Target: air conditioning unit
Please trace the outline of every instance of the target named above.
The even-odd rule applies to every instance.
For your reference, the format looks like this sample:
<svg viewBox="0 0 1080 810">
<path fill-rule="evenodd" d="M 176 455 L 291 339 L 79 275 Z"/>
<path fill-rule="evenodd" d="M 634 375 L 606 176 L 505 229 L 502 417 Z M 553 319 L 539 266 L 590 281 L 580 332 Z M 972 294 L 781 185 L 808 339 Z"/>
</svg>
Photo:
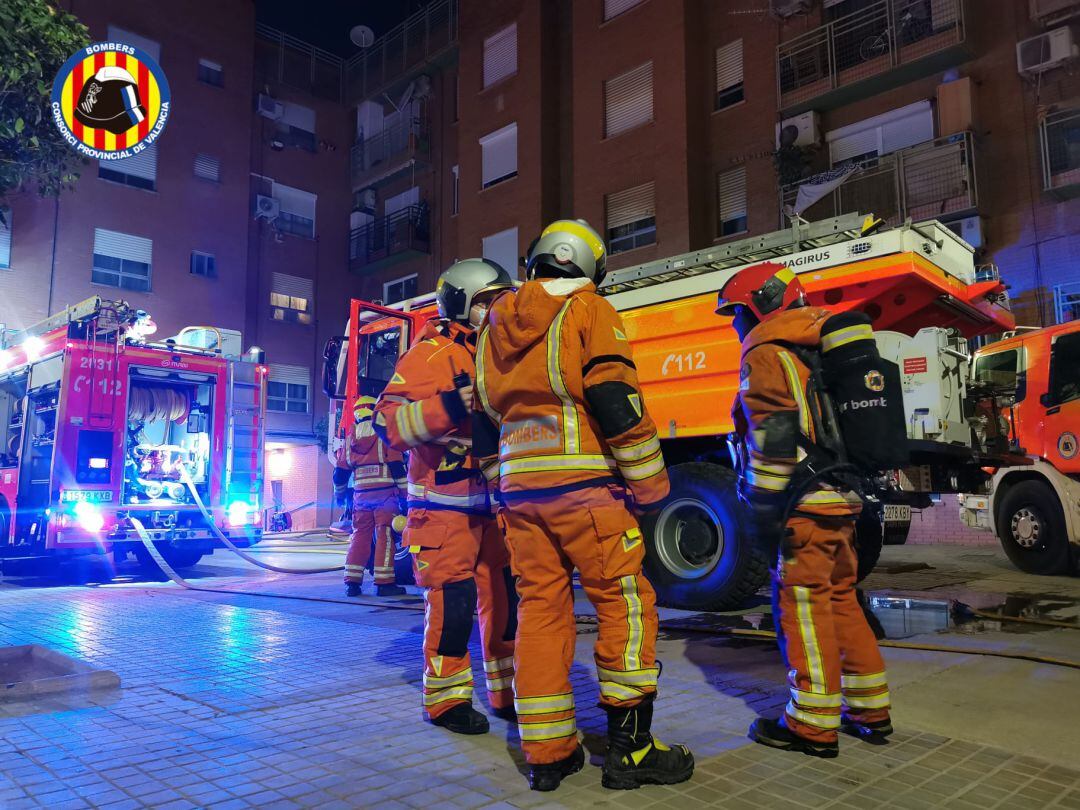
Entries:
<svg viewBox="0 0 1080 810">
<path fill-rule="evenodd" d="M 775 16 L 781 18 L 787 18 L 798 14 L 807 13 L 810 9 L 812 4 L 811 0 L 769 0 L 770 12 Z"/>
<path fill-rule="evenodd" d="M 1026 76 L 1037 75 L 1059 66 L 1080 54 L 1069 27 L 1062 27 L 1017 43 L 1017 60 L 1019 74 Z"/>
<path fill-rule="evenodd" d="M 258 114 L 272 120 L 278 120 L 282 118 L 284 110 L 283 104 L 267 94 L 259 94 L 258 99 Z"/>
<path fill-rule="evenodd" d="M 279 201 L 272 197 L 264 195 L 256 195 L 255 216 L 256 219 L 263 218 L 270 220 L 276 219 L 280 212 L 280 205 Z"/>
<path fill-rule="evenodd" d="M 819 143 L 820 137 L 819 117 L 816 111 L 811 110 L 790 118 L 784 119 L 776 125 L 776 145 L 778 149 L 781 145 L 781 134 L 789 127 L 794 127 L 798 133 L 793 142 L 794 146 L 809 146 Z"/>
<path fill-rule="evenodd" d="M 971 216 L 947 223 L 946 226 L 948 228 L 973 248 L 979 248 L 983 245 L 982 222 L 981 217 L 977 216 Z"/>
<path fill-rule="evenodd" d="M 1080 15 L 1080 0 L 1029 0 L 1030 18 L 1046 26 L 1053 26 L 1067 19 Z"/>
</svg>

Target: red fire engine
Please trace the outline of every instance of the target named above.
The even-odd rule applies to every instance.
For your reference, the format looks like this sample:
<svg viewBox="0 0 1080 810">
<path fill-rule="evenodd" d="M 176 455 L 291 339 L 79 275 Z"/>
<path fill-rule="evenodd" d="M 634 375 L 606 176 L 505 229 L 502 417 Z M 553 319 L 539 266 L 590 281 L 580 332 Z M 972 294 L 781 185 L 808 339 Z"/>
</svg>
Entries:
<svg viewBox="0 0 1080 810">
<path fill-rule="evenodd" d="M 155 327 L 147 315 L 123 302 L 93 297 L 20 332 L 7 332 L 0 340 L 0 556 L 11 558 L 112 551 L 119 559 L 132 551 L 144 562 L 150 561 L 130 519 L 140 519 L 163 556 L 174 566 L 191 566 L 214 547 L 216 535 L 196 503 L 201 499 L 221 532 L 245 546 L 260 539 L 266 369 L 255 351 L 241 358 L 238 334 L 195 326 L 166 341 L 148 342 Z"/>
</svg>

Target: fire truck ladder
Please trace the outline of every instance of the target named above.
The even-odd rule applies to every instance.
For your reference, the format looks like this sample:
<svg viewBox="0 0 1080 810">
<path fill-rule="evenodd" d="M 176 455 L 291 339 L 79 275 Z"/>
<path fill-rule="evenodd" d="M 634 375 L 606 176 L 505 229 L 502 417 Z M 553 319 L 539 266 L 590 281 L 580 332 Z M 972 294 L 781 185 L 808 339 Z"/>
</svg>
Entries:
<svg viewBox="0 0 1080 810">
<path fill-rule="evenodd" d="M 649 287 L 676 279 L 690 277 L 725 269 L 787 256 L 794 253 L 856 239 L 866 235 L 869 226 L 878 222 L 871 218 L 855 213 L 810 223 L 796 220 L 790 227 L 778 231 L 610 272 L 599 290 L 603 296 Z"/>
</svg>

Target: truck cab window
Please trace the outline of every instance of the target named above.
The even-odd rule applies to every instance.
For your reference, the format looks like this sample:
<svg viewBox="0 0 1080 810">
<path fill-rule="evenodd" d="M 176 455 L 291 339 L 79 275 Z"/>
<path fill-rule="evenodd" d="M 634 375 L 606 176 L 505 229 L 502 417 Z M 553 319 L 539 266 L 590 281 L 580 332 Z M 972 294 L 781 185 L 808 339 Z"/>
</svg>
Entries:
<svg viewBox="0 0 1080 810">
<path fill-rule="evenodd" d="M 1049 383 L 1050 405 L 1059 405 L 1080 398 L 1080 332 L 1060 336 L 1054 343 L 1050 363 Z"/>
<path fill-rule="evenodd" d="M 1012 390 L 1016 389 L 1019 376 L 1018 359 L 1018 349 L 1008 350 L 979 356 L 976 363 L 974 374 L 975 381 L 999 388 Z"/>
</svg>

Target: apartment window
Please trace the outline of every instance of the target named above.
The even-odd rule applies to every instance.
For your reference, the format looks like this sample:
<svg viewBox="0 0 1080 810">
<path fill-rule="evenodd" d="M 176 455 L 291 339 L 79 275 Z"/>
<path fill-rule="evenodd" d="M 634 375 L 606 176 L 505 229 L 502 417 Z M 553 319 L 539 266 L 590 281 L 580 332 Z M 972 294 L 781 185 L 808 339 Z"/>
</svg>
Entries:
<svg viewBox="0 0 1080 810">
<path fill-rule="evenodd" d="M 407 300 L 416 297 L 418 293 L 418 274 L 413 274 L 408 276 L 384 283 L 383 286 L 383 302 L 387 305 Z"/>
<path fill-rule="evenodd" d="M 655 202 L 654 182 L 648 183 L 605 196 L 605 213 L 606 233 L 609 253 L 613 254 L 656 243 Z"/>
<path fill-rule="evenodd" d="M 1060 324 L 1080 318 L 1080 283 L 1074 282 L 1054 286 L 1054 293 L 1056 323 Z M 0 259 L 4 258 L 0 251 Z"/>
<path fill-rule="evenodd" d="M 210 278 L 216 278 L 216 260 L 214 255 L 197 251 L 192 251 L 190 258 L 190 264 L 189 268 L 190 274 Z"/>
<path fill-rule="evenodd" d="M 268 368 L 267 397 L 267 411 L 290 413 L 309 413 L 310 372 L 306 367 L 297 365 L 270 364 Z"/>
<path fill-rule="evenodd" d="M 483 86 L 486 88 L 517 72 L 517 30 L 515 22 L 484 40 L 483 49 Z"/>
<path fill-rule="evenodd" d="M 644 0 L 604 0 L 604 8 L 603 17 L 604 21 L 609 20 L 640 4 Z"/>
<path fill-rule="evenodd" d="M 653 121 L 653 67 L 651 61 L 604 82 L 605 137 L 611 137 Z"/>
<path fill-rule="evenodd" d="M 224 87 L 223 69 L 221 65 L 206 59 L 200 58 L 198 62 L 197 75 L 197 79 L 202 83 L 217 87 Z"/>
<path fill-rule="evenodd" d="M 194 176 L 213 182 L 220 182 L 220 161 L 216 158 L 202 153 L 196 155 L 194 163 Z"/>
<path fill-rule="evenodd" d="M 479 142 L 482 150 L 482 189 L 517 176 L 517 127 L 514 123 L 481 138 Z"/>
<path fill-rule="evenodd" d="M 92 282 L 128 290 L 148 292 L 151 288 L 152 240 L 124 233 L 98 228 L 95 232 L 93 255 Z"/>
<path fill-rule="evenodd" d="M 385 199 L 384 204 L 384 216 L 388 218 L 398 212 L 419 204 L 419 186 L 414 186 L 402 192 Z"/>
<path fill-rule="evenodd" d="M 825 137 L 829 145 L 831 163 L 834 167 L 846 163 L 859 163 L 934 139 L 934 129 L 933 112 L 929 101 L 925 100 L 828 132 Z"/>
<path fill-rule="evenodd" d="M 482 256 L 497 263 L 513 277 L 519 276 L 518 229 L 514 227 L 483 238 L 482 243 Z"/>
<path fill-rule="evenodd" d="M 12 210 L 8 207 L 0 207 L 0 269 L 10 269 L 11 265 L 11 261 L 10 257 L 11 251 L 12 217 Z"/>
<path fill-rule="evenodd" d="M 272 282 L 270 298 L 271 315 L 274 320 L 305 324 L 312 323 L 313 279 L 275 272 L 272 275 Z"/>
<path fill-rule="evenodd" d="M 459 74 L 455 72 L 452 79 L 452 122 L 457 122 L 459 119 L 459 87 L 460 85 Z"/>
<path fill-rule="evenodd" d="M 719 220 L 719 236 L 724 237 L 745 232 L 748 228 L 746 184 L 746 171 L 744 166 L 719 174 L 717 179 Z"/>
<path fill-rule="evenodd" d="M 156 142 L 129 158 L 111 161 L 99 161 L 99 177 L 106 180 L 152 191 L 156 189 L 156 174 L 158 147 Z"/>
<path fill-rule="evenodd" d="M 451 215 L 457 215 L 459 211 L 460 193 L 459 195 L 460 185 L 460 174 L 459 165 L 454 165 L 451 169 L 452 200 Z"/>
<path fill-rule="evenodd" d="M 315 238 L 316 195 L 311 193 L 276 182 L 272 182 L 272 195 L 280 204 L 279 214 L 274 223 L 276 228 L 280 231 L 309 238 Z"/>
<path fill-rule="evenodd" d="M 139 48 L 149 54 L 154 60 L 160 64 L 160 44 L 156 41 L 125 30 L 113 25 L 108 25 L 108 40 L 114 42 L 119 42 Z"/>
<path fill-rule="evenodd" d="M 284 143 L 284 145 L 302 149 L 313 153 L 317 151 L 316 126 L 316 114 L 314 110 L 305 106 L 285 101 L 282 105 L 282 116 L 276 123 L 276 138 Z"/>
<path fill-rule="evenodd" d="M 716 49 L 716 88 L 715 109 L 719 110 L 733 105 L 744 100 L 743 71 L 743 43 L 742 38 Z"/>
</svg>

